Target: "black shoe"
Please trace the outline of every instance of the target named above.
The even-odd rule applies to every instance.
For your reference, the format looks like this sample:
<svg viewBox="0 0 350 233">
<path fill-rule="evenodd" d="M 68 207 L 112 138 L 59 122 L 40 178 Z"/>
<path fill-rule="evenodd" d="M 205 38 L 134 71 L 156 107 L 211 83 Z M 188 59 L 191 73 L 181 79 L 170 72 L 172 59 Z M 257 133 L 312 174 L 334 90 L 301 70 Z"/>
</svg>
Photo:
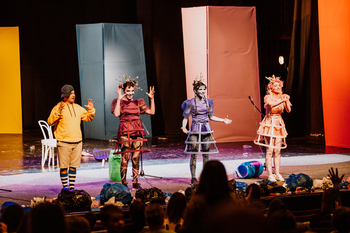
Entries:
<svg viewBox="0 0 350 233">
<path fill-rule="evenodd" d="M 192 178 L 191 180 L 191 184 L 194 185 L 198 184 L 198 180 L 196 178 Z"/>
<path fill-rule="evenodd" d="M 133 183 L 133 189 L 136 190 L 142 189 L 141 185 L 139 184 L 141 183 Z"/>
<path fill-rule="evenodd" d="M 128 183 L 127 182 L 123 183 L 122 181 L 122 185 L 123 185 L 128 188 Z"/>
</svg>

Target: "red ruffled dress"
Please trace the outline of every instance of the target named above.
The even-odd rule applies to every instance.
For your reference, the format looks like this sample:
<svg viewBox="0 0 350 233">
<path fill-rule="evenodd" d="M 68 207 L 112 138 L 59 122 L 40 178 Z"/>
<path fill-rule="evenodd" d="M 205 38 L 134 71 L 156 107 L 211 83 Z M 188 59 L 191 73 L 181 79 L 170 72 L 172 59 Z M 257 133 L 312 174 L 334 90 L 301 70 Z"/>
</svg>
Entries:
<svg viewBox="0 0 350 233">
<path fill-rule="evenodd" d="M 119 153 L 126 153 L 138 151 L 145 152 L 149 152 L 150 150 L 149 148 L 131 149 L 132 142 L 141 142 L 148 141 L 144 137 L 145 133 L 139 115 L 144 113 L 150 108 L 145 103 L 144 99 L 141 98 L 137 100 L 120 100 L 120 117 L 119 115 L 120 122 L 117 138 L 117 149 L 122 144 L 128 142 L 124 140 L 122 142 L 120 139 L 121 136 L 126 136 L 128 139 L 129 150 L 125 150 Z M 111 105 L 111 112 L 113 113 L 118 99 L 114 99 Z"/>
</svg>

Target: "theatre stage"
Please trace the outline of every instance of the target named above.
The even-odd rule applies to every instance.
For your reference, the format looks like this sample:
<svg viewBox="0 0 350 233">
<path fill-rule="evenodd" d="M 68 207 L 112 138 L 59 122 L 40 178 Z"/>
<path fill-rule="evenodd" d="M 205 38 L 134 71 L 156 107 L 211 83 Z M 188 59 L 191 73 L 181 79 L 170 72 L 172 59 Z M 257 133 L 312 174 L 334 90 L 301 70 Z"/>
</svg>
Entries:
<svg viewBox="0 0 350 233">
<path fill-rule="evenodd" d="M 13 201 L 27 206 L 34 197 L 56 198 L 62 187 L 57 168 L 47 167 L 41 168 L 41 142 L 42 136 L 40 130 L 25 131 L 23 135 L 0 135 L 0 205 L 7 201 Z M 151 152 L 143 154 L 143 170 L 146 176 L 140 176 L 140 183 L 143 188 L 156 187 L 167 193 L 172 193 L 179 190 L 184 190 L 190 186 L 189 155 L 183 154 L 185 135 L 158 137 L 148 138 L 148 142 Z M 291 174 L 305 173 L 313 179 L 321 179 L 326 176 L 330 167 L 338 168 L 340 173 L 350 177 L 350 149 L 325 147 L 322 137 L 303 137 L 301 138 L 287 138 L 288 148 L 282 151 L 281 173 L 285 179 Z M 234 178 L 234 172 L 241 163 L 249 161 L 259 161 L 264 164 L 264 149 L 249 142 L 236 142 L 234 143 L 223 143 L 217 144 L 220 153 L 210 156 L 211 160 L 219 160 L 225 165 L 229 180 Z M 93 156 L 83 156 L 81 168 L 77 170 L 76 189 L 85 190 L 93 197 L 97 196 L 105 183 L 109 182 L 109 174 L 108 163 L 102 168 L 102 163 L 95 160 Z M 84 139 L 83 149 L 90 153 L 95 150 L 115 147 L 115 143 L 102 140 Z M 237 179 L 237 181 L 245 182 L 249 184 L 268 177 L 265 170 L 260 177 L 255 179 Z M 197 178 L 202 170 L 202 155 L 197 156 Z M 127 179 L 131 187 L 131 162 L 129 162 Z M 244 145 L 252 146 L 252 149 L 244 149 Z M 134 196 L 135 191 L 131 190 Z"/>
</svg>

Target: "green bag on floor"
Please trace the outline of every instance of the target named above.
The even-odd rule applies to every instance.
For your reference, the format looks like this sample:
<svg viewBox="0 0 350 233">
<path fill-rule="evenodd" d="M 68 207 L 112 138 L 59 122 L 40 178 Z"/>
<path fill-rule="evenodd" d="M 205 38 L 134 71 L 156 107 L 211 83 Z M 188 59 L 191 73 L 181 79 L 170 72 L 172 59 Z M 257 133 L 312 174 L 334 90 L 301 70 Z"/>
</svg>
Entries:
<svg viewBox="0 0 350 233">
<path fill-rule="evenodd" d="M 110 153 L 108 161 L 109 165 L 109 178 L 111 182 L 120 182 L 121 180 L 120 170 L 121 162 L 121 154 L 112 154 L 117 151 L 115 150 L 111 150 Z"/>
</svg>

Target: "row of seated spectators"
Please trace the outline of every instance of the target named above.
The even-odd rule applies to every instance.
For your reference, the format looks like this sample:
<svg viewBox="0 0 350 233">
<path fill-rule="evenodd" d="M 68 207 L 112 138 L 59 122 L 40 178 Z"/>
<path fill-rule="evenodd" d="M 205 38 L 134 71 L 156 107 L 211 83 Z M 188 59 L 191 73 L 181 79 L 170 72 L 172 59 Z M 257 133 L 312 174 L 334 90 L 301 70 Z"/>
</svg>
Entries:
<svg viewBox="0 0 350 233">
<path fill-rule="evenodd" d="M 244 198 L 240 198 L 228 185 L 226 170 L 221 162 L 213 160 L 206 163 L 202 172 L 199 183 L 189 201 L 184 194 L 177 192 L 171 196 L 167 206 L 154 203 L 146 207 L 142 201 L 135 199 L 129 206 L 130 220 L 126 220 L 121 209 L 114 205 L 107 205 L 101 208 L 98 219 L 94 213 L 88 213 L 81 215 L 66 217 L 61 206 L 50 203 L 40 203 L 26 214 L 18 204 L 7 207 L 1 215 L 0 232 L 37 233 L 45 232 L 70 233 L 106 232 L 110 233 L 119 232 L 131 233 L 142 232 L 178 232 L 182 233 L 191 232 L 238 232 L 242 233 L 249 232 L 325 232 L 350 232 L 350 208 L 341 206 L 337 188 L 342 178 L 338 176 L 338 170 L 329 169 L 329 175 L 333 183 L 333 188 L 325 191 L 323 197 L 321 210 L 314 219 L 306 224 L 298 222 L 292 212 L 288 210 L 282 199 L 276 198 L 270 202 L 269 206 L 265 206 L 261 200 L 261 191 L 259 186 L 255 184 L 249 185 Z M 324 227 L 319 225 L 323 221 L 327 221 L 331 224 Z"/>
</svg>

